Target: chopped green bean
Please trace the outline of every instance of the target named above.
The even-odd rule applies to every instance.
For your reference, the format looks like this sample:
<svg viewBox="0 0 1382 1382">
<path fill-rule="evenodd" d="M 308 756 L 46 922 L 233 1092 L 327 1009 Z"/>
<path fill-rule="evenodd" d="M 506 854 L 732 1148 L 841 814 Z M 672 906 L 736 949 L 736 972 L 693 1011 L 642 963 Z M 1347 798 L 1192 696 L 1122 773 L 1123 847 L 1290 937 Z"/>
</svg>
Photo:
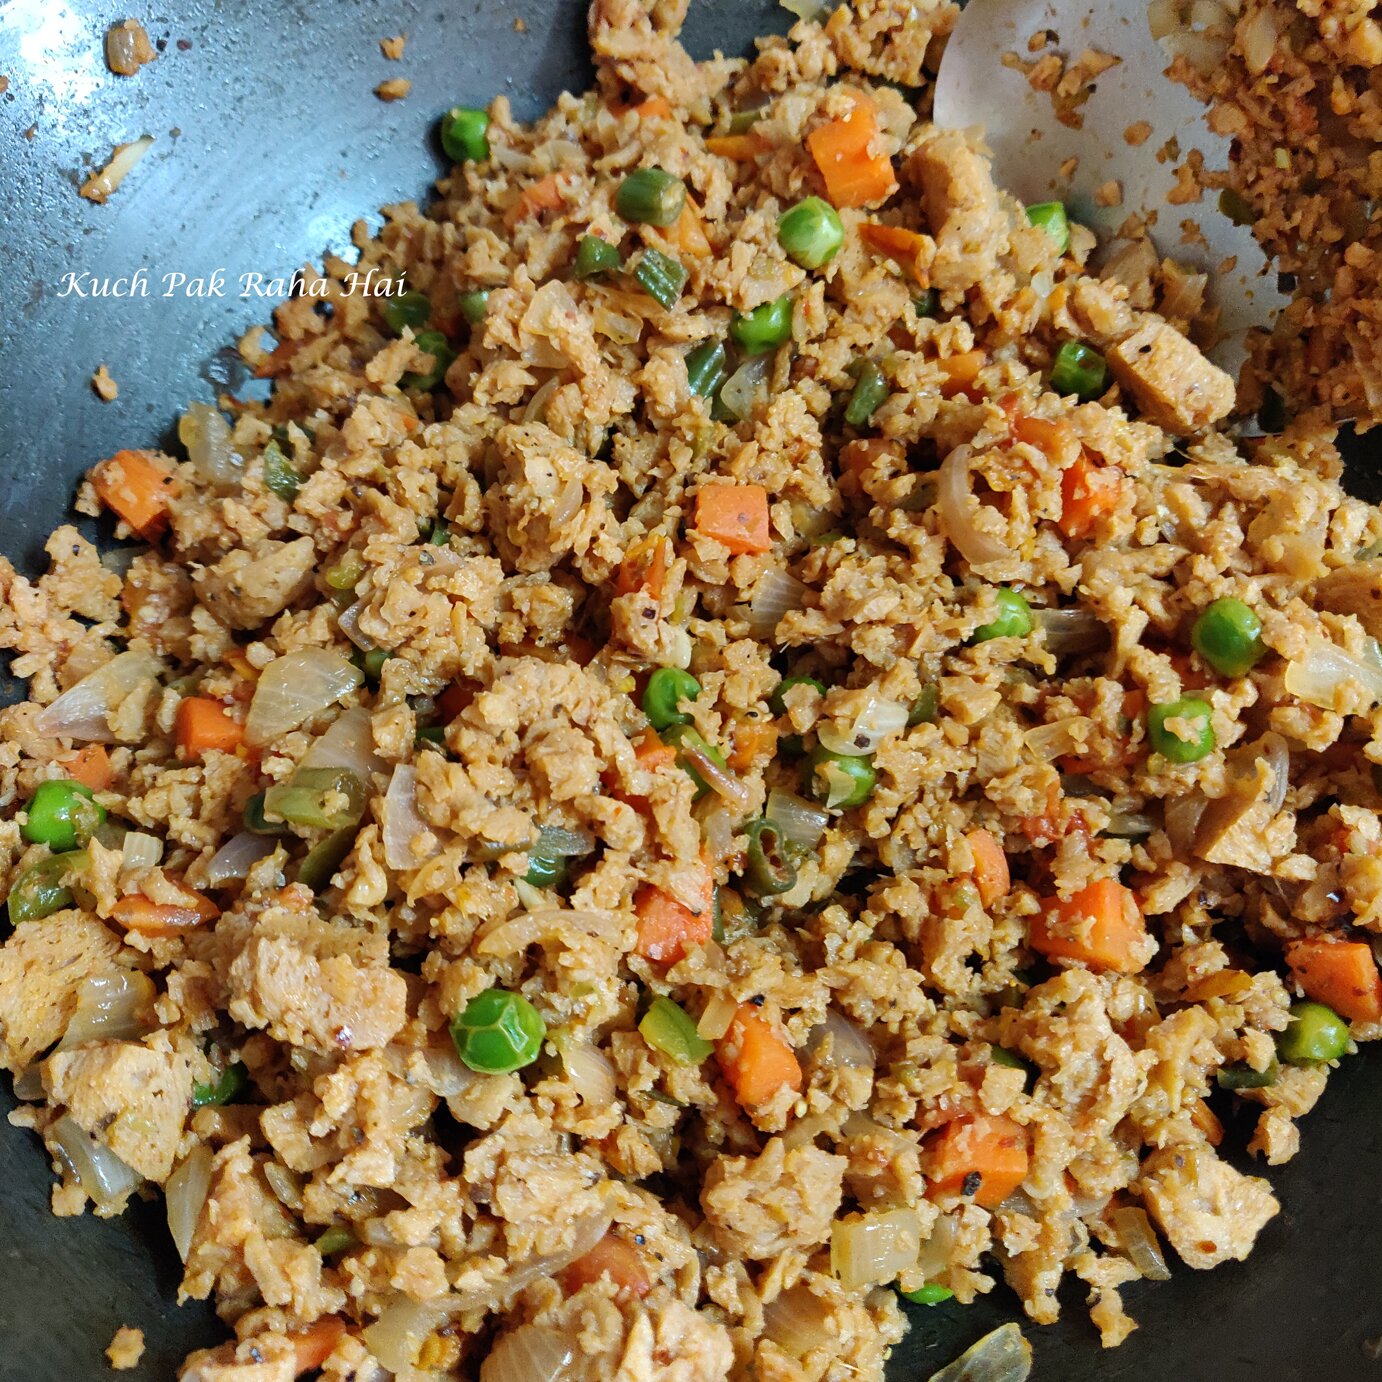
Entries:
<svg viewBox="0 0 1382 1382">
<path fill-rule="evenodd" d="M 367 787 L 359 775 L 347 768 L 300 768 L 288 783 L 275 784 L 265 791 L 263 808 L 266 817 L 280 819 L 297 825 L 338 831 L 358 824 L 363 815 L 367 797 Z"/>
<path fill-rule="evenodd" d="M 730 334 L 746 355 L 755 356 L 775 349 L 791 339 L 793 319 L 793 304 L 790 294 L 784 294 L 776 299 L 762 304 L 748 313 L 735 312 L 729 327 Z"/>
<path fill-rule="evenodd" d="M 335 874 L 350 852 L 358 833 L 358 826 L 347 826 L 328 835 L 318 843 L 306 854 L 297 866 L 296 880 L 318 893 L 329 887 Z"/>
<path fill-rule="evenodd" d="M 1273 1059 L 1265 1070 L 1258 1070 L 1245 1063 L 1238 1063 L 1221 1067 L 1216 1074 L 1216 1081 L 1220 1090 L 1233 1091 L 1270 1087 L 1276 1083 L 1279 1077 L 1279 1067 L 1277 1061 Z"/>
<path fill-rule="evenodd" d="M 288 503 L 292 503 L 296 498 L 301 486 L 302 478 L 296 467 L 276 440 L 271 440 L 264 449 L 261 462 L 264 481 L 267 488 L 278 497 Z"/>
<path fill-rule="evenodd" d="M 405 327 L 418 328 L 423 327 L 431 316 L 432 306 L 430 299 L 424 294 L 413 290 L 408 290 L 396 297 L 385 298 L 380 308 L 381 315 L 388 326 L 395 334 L 401 334 Z"/>
<path fill-rule="evenodd" d="M 234 1101 L 237 1095 L 243 1091 L 248 1081 L 248 1070 L 242 1062 L 235 1061 L 224 1068 L 214 1082 L 193 1084 L 192 1107 L 198 1108 L 223 1105 Z"/>
<path fill-rule="evenodd" d="M 856 363 L 851 369 L 856 381 L 845 411 L 845 420 L 851 427 L 862 428 L 869 426 L 877 409 L 888 397 L 890 392 L 887 379 L 880 367 L 875 362 L 866 359 Z"/>
<path fill-rule="evenodd" d="M 636 224 L 649 224 L 664 228 L 672 225 L 681 217 L 686 201 L 686 188 L 682 180 L 660 168 L 650 167 L 637 169 L 625 177 L 616 195 L 615 205 L 617 213 L 623 220 Z"/>
<path fill-rule="evenodd" d="M 940 1304 L 953 1298 L 954 1292 L 945 1286 L 933 1283 L 927 1283 L 915 1291 L 899 1293 L 909 1302 L 920 1305 L 933 1306 Z"/>
<path fill-rule="evenodd" d="M 1027 218 L 1030 224 L 1046 231 L 1056 244 L 1059 253 L 1063 254 L 1068 250 L 1070 243 L 1070 229 L 1066 209 L 1063 203 L 1058 201 L 1050 201 L 1029 206 L 1026 211 Z"/>
<path fill-rule="evenodd" d="M 400 387 L 427 392 L 434 390 L 443 380 L 447 370 L 456 357 L 446 337 L 439 331 L 425 330 L 415 334 L 414 343 L 418 349 L 433 359 L 433 367 L 425 372 L 407 372 L 400 379 Z"/>
<path fill-rule="evenodd" d="M 744 829 L 748 839 L 744 876 L 745 884 L 753 894 L 759 897 L 773 896 L 790 891 L 797 883 L 797 870 L 787 855 L 785 843 L 779 826 L 768 817 L 747 823 Z"/>
<path fill-rule="evenodd" d="M 914 701 L 908 715 L 907 727 L 911 728 L 924 723 L 934 723 L 938 717 L 939 709 L 938 689 L 934 683 L 926 683 Z"/>
<path fill-rule="evenodd" d="M 74 897 L 67 880 L 72 874 L 85 868 L 89 858 L 84 850 L 51 855 L 23 869 L 14 879 L 10 887 L 7 900 L 10 924 L 15 926 L 44 918 L 62 909 L 73 905 Z"/>
<path fill-rule="evenodd" d="M 618 247 L 598 236 L 588 234 L 582 237 L 578 243 L 573 269 L 573 276 L 581 281 L 621 269 L 622 260 Z"/>
<path fill-rule="evenodd" d="M 689 351 L 685 357 L 689 391 L 697 397 L 713 397 L 726 377 L 727 353 L 722 341 L 707 341 Z"/>
</svg>

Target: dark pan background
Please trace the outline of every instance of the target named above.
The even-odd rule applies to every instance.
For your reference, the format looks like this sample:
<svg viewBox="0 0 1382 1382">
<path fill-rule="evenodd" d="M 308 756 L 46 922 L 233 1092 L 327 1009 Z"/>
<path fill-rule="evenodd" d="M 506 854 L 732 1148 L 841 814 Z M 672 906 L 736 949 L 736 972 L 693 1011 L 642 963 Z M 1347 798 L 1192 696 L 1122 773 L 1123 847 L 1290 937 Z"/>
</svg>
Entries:
<svg viewBox="0 0 1382 1382">
<path fill-rule="evenodd" d="M 522 117 L 536 117 L 559 91 L 588 84 L 582 0 L 168 0 L 134 8 L 164 53 L 133 80 L 109 76 L 99 56 L 104 27 L 132 12 L 126 0 L 0 0 L 0 70 L 11 82 L 0 104 L 0 549 L 32 574 L 45 536 L 68 515 L 72 486 L 85 467 L 121 446 L 158 444 L 188 400 L 247 388 L 229 345 L 273 304 L 239 298 L 234 280 L 244 271 L 286 275 L 327 248 L 346 249 L 352 220 L 390 201 L 424 197 L 438 169 L 433 116 L 456 101 L 480 105 L 502 90 Z M 1304 1155 L 1270 1175 L 1285 1205 L 1248 1264 L 1131 1287 L 1126 1298 L 1142 1326 L 1120 1350 L 1103 1354 L 1073 1289 L 1059 1327 L 1032 1330 L 1039 1382 L 1382 1382 L 1382 1364 L 1368 1359 L 1363 1344 L 1382 1333 L 1382 1058 L 1347 1058 L 1320 1108 L 1304 1121 Z M 52 1175 L 32 1135 L 0 1125 L 0 1378 L 7 1382 L 72 1382 L 109 1377 L 102 1351 L 121 1322 L 145 1328 L 149 1352 L 133 1379 L 171 1379 L 183 1352 L 221 1337 L 207 1307 L 173 1305 L 179 1273 L 159 1205 L 138 1205 L 118 1221 L 52 1220 L 46 1207 Z M 1016 1310 L 1003 1287 L 979 1304 L 913 1310 L 915 1328 L 895 1358 L 889 1377 L 920 1380 Z M 156 285 L 161 273 L 228 274 L 226 297 L 81 301 L 56 295 L 66 271 L 125 274 L 143 265 Z M 791 18 L 771 0 L 694 0 L 687 38 L 694 53 L 747 51 L 755 33 L 784 29 Z M 115 144 L 149 132 L 158 138 L 150 155 L 105 208 L 77 199 L 76 186 Z M 98 403 L 87 379 L 105 361 L 121 386 L 117 404 Z M 386 106 L 370 93 L 391 75 L 414 80 L 410 99 Z M 384 62 L 376 41 L 403 30 L 410 36 L 404 62 Z M 1251 1127 L 1224 1105 L 1231 1143 L 1242 1146 Z"/>
</svg>

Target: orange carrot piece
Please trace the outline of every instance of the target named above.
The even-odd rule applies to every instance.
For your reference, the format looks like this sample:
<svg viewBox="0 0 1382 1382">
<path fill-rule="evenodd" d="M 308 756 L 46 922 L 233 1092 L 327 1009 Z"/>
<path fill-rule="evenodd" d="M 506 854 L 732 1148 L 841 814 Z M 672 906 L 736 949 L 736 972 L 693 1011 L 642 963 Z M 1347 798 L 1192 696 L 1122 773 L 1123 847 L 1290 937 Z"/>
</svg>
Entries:
<svg viewBox="0 0 1382 1382">
<path fill-rule="evenodd" d="M 699 533 L 719 542 L 734 554 L 751 554 L 767 552 L 772 546 L 766 489 L 755 484 L 713 483 L 704 486 L 697 492 L 695 526 Z"/>
<path fill-rule="evenodd" d="M 511 229 L 524 220 L 539 215 L 543 212 L 560 210 L 565 204 L 562 179 L 559 174 L 550 174 L 524 189 L 506 215 L 506 224 Z"/>
<path fill-rule="evenodd" d="M 63 765 L 68 777 L 95 792 L 108 790 L 114 778 L 108 752 L 103 744 L 89 744 L 79 751 Z"/>
<path fill-rule="evenodd" d="M 1311 998 L 1328 1006 L 1350 1021 L 1374 1023 L 1382 1021 L 1382 978 L 1369 945 L 1363 942 L 1348 942 L 1324 938 L 1293 941 L 1286 948 L 1287 963 L 1299 987 Z"/>
<path fill-rule="evenodd" d="M 131 529 L 147 540 L 155 539 L 166 524 L 168 516 L 168 500 L 175 478 L 144 451 L 122 450 L 92 469 L 91 479 L 98 498 L 128 524 Z"/>
<path fill-rule="evenodd" d="M 622 559 L 616 578 L 616 594 L 623 595 L 642 590 L 655 600 L 660 600 L 664 590 L 669 558 L 669 543 L 664 535 L 658 534 L 635 543 Z"/>
<path fill-rule="evenodd" d="M 1032 948 L 1049 957 L 1078 960 L 1094 969 L 1133 974 L 1143 969 L 1146 961 L 1138 954 L 1147 935 L 1145 923 L 1131 890 L 1113 878 L 1101 878 L 1085 886 L 1068 899 L 1053 897 L 1043 900 L 1042 911 L 1031 919 L 1029 941 Z"/>
<path fill-rule="evenodd" d="M 801 1090 L 804 1075 L 794 1050 L 777 1026 L 752 1003 L 740 1005 L 725 1034 L 717 1044 L 716 1059 L 740 1106 L 750 1110 L 770 1100 L 783 1088 Z"/>
<path fill-rule="evenodd" d="M 963 392 L 977 402 L 977 396 L 974 389 L 978 374 L 986 363 L 986 353 L 981 349 L 943 358 L 936 362 L 946 377 L 941 390 L 943 398 L 951 398 Z"/>
<path fill-rule="evenodd" d="M 819 126 L 807 136 L 808 148 L 825 182 L 829 198 L 836 207 L 858 207 L 881 202 L 892 195 L 898 188 L 891 161 L 885 154 L 873 151 L 880 133 L 873 103 L 856 97 L 854 109 L 847 115 Z"/>
<path fill-rule="evenodd" d="M 450 684 L 435 700 L 436 710 L 443 724 L 448 724 L 469 706 L 474 697 L 474 690 L 469 684 L 458 681 Z"/>
<path fill-rule="evenodd" d="M 297 1331 L 291 1336 L 295 1355 L 294 1365 L 297 1376 L 321 1368 L 335 1349 L 346 1332 L 345 1322 L 336 1316 L 325 1316 L 303 1330 Z"/>
<path fill-rule="evenodd" d="M 760 719 L 736 718 L 731 724 L 732 746 L 727 758 L 728 765 L 737 772 L 747 772 L 757 763 L 771 760 L 776 750 L 779 734 L 776 722 L 765 717 Z"/>
<path fill-rule="evenodd" d="M 878 457 L 887 456 L 900 463 L 905 453 L 902 444 L 894 440 L 881 438 L 869 438 L 850 441 L 840 451 L 841 471 L 860 481 L 864 473 Z"/>
<path fill-rule="evenodd" d="M 651 1290 L 651 1281 L 638 1250 L 614 1233 L 607 1233 L 587 1254 L 569 1265 L 562 1273 L 562 1284 L 570 1295 L 584 1286 L 607 1276 L 621 1292 L 641 1298 Z"/>
<path fill-rule="evenodd" d="M 696 257 L 708 257 L 712 251 L 700 214 L 693 200 L 688 196 L 679 219 L 665 231 L 667 240 L 684 254 Z"/>
<path fill-rule="evenodd" d="M 713 154 L 738 162 L 752 161 L 771 147 L 760 135 L 749 132 L 743 133 L 708 137 L 705 141 L 706 149 Z"/>
<path fill-rule="evenodd" d="M 929 1186 L 934 1192 L 968 1194 L 981 1207 L 994 1209 L 1021 1185 L 1028 1172 L 1029 1162 L 1026 1130 L 1011 1118 L 981 1114 L 954 1119 L 947 1123 L 932 1145 L 932 1167 Z"/>
<path fill-rule="evenodd" d="M 1053 459 L 1061 457 L 1075 441 L 1074 431 L 1066 420 L 1053 420 L 1027 415 L 1019 415 L 1013 419 L 1012 431 L 1015 440 L 1031 445 Z"/>
<path fill-rule="evenodd" d="M 636 759 L 641 767 L 649 771 L 675 763 L 676 755 L 675 749 L 661 740 L 653 730 L 645 730 L 633 741 Z"/>
<path fill-rule="evenodd" d="M 674 114 L 673 108 L 663 96 L 652 96 L 631 107 L 632 112 L 641 120 L 658 118 L 663 119 L 673 118 Z"/>
<path fill-rule="evenodd" d="M 933 245 L 927 236 L 904 228 L 870 222 L 859 225 L 860 240 L 871 250 L 891 259 L 913 275 L 919 285 L 924 288 L 929 286 L 929 262 Z"/>
<path fill-rule="evenodd" d="M 203 923 L 215 920 L 220 915 L 219 910 L 209 898 L 189 893 L 187 905 L 155 903 L 140 893 L 121 898 L 112 909 L 111 917 L 121 927 L 145 936 L 160 937 L 179 935 Z"/>
<path fill-rule="evenodd" d="M 240 745 L 244 737 L 244 726 L 233 719 L 219 702 L 205 697 L 187 696 L 179 703 L 175 717 L 175 734 L 177 745 L 184 758 L 198 758 L 213 750 L 232 754 Z"/>
<path fill-rule="evenodd" d="M 1100 519 L 1117 508 L 1122 492 L 1123 472 L 1113 465 L 1095 465 L 1087 451 L 1083 451 L 1062 475 L 1062 511 L 1058 526 L 1069 538 L 1085 539 L 1093 536 Z"/>
<path fill-rule="evenodd" d="M 1006 896 L 1011 886 L 1010 871 L 1006 854 L 992 833 L 985 829 L 975 828 L 965 836 L 975 860 L 973 876 L 982 902 L 987 907 Z"/>
<path fill-rule="evenodd" d="M 650 884 L 643 885 L 636 895 L 637 936 L 636 951 L 641 957 L 662 965 L 674 965 L 690 951 L 707 943 L 714 936 L 713 885 L 708 873 L 699 909 L 694 911 L 667 892 Z"/>
</svg>

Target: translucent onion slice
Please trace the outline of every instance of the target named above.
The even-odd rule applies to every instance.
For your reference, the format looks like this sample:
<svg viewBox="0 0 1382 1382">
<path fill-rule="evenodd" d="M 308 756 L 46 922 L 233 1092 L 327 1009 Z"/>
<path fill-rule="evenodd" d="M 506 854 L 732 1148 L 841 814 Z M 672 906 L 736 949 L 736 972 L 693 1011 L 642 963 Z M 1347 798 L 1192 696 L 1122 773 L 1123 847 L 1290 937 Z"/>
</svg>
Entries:
<svg viewBox="0 0 1382 1382">
<path fill-rule="evenodd" d="M 828 1065 L 833 1068 L 874 1069 L 876 1062 L 876 1053 L 867 1036 L 855 1025 L 833 1009 L 828 1009 L 824 1022 L 810 1031 L 807 1042 L 808 1050 L 814 1053 L 829 1040 Z"/>
<path fill-rule="evenodd" d="M 976 526 L 974 512 L 977 504 L 972 495 L 970 469 L 974 451 L 966 444 L 953 449 L 945 458 L 938 473 L 937 504 L 947 536 L 960 553 L 973 567 L 1011 557 L 1013 553 L 1005 542 Z"/>
<path fill-rule="evenodd" d="M 871 695 L 863 707 L 847 722 L 830 719 L 820 720 L 816 726 L 818 741 L 832 753 L 850 756 L 866 756 L 874 753 L 888 735 L 899 732 L 906 727 L 909 711 L 907 706 Z"/>
<path fill-rule="evenodd" d="M 369 783 L 372 773 L 384 771 L 387 765 L 375 750 L 372 728 L 372 713 L 367 707 L 357 706 L 346 710 L 334 720 L 322 735 L 314 739 L 298 765 L 298 769 L 338 768 L 354 772 L 363 782 Z"/>
<path fill-rule="evenodd" d="M 557 1382 L 566 1372 L 574 1356 L 575 1344 L 571 1337 L 552 1327 L 528 1323 L 502 1334 L 480 1368 L 480 1382 Z"/>
<path fill-rule="evenodd" d="M 559 1043 L 560 1057 L 569 1082 L 584 1104 L 595 1110 L 612 1107 L 617 1097 L 617 1085 L 615 1069 L 609 1059 L 594 1045 L 586 1041 L 566 1040 Z"/>
<path fill-rule="evenodd" d="M 172 1173 L 165 1186 L 167 1223 L 176 1248 L 182 1261 L 187 1261 L 195 1231 L 208 1196 L 211 1183 L 213 1152 L 206 1144 L 198 1144 Z"/>
<path fill-rule="evenodd" d="M 228 882 L 245 879 L 253 865 L 273 852 L 276 846 L 274 838 L 243 831 L 234 836 L 218 849 L 206 866 L 205 879 L 207 887 L 216 887 Z"/>
<path fill-rule="evenodd" d="M 794 848 L 804 852 L 814 850 L 828 827 L 831 818 L 827 810 L 796 795 L 774 788 L 769 794 L 765 814 L 778 826 L 784 840 Z"/>
<path fill-rule="evenodd" d="M 92 976 L 82 981 L 77 991 L 75 1008 L 57 1050 L 62 1051 L 96 1040 L 127 1040 L 139 1038 L 157 1025 L 153 1018 L 152 1007 L 156 994 L 156 986 L 149 976 L 137 970 L 118 969 L 106 974 Z"/>
<path fill-rule="evenodd" d="M 246 743 L 252 747 L 262 747 L 293 730 L 360 686 L 364 679 L 363 673 L 339 653 L 327 649 L 311 648 L 288 653 L 269 664 L 260 675 L 246 721 Z"/>
<path fill-rule="evenodd" d="M 1078 609 L 1038 609 L 1033 612 L 1035 621 L 1042 631 L 1044 644 L 1051 653 L 1058 657 L 1096 651 L 1107 646 L 1109 642 L 1109 631 L 1093 612 Z"/>
<path fill-rule="evenodd" d="M 831 1269 L 836 1278 L 848 1289 L 891 1282 L 901 1273 L 915 1266 L 921 1246 L 920 1222 L 915 1210 L 900 1208 L 848 1216 L 833 1223 L 831 1237 Z"/>
<path fill-rule="evenodd" d="M 189 404 L 178 424 L 178 436 L 186 449 L 191 466 L 203 482 L 219 490 L 227 491 L 239 488 L 243 476 L 244 460 L 234 448 L 230 427 L 225 418 L 216 408 L 200 401 Z"/>
<path fill-rule="evenodd" d="M 128 696 L 142 685 L 157 679 L 164 665 L 149 652 L 130 650 L 115 657 L 61 695 L 35 717 L 35 726 L 39 733 L 48 736 L 64 736 L 77 741 L 114 742 L 109 719 Z"/>
<path fill-rule="evenodd" d="M 749 359 L 735 371 L 720 389 L 720 401 L 726 410 L 737 421 L 741 421 L 751 414 L 758 396 L 765 391 L 771 355 L 766 354 Z"/>
<path fill-rule="evenodd" d="M 792 1356 L 801 1359 L 813 1350 L 832 1343 L 832 1338 L 826 1324 L 827 1308 L 805 1285 L 797 1285 L 780 1295 L 764 1309 L 764 1335 Z"/>
<path fill-rule="evenodd" d="M 131 873 L 146 870 L 157 865 L 162 857 L 163 843 L 158 837 L 138 831 L 126 831 L 121 842 L 122 871 Z"/>
<path fill-rule="evenodd" d="M 448 1311 L 434 1302 L 419 1302 L 401 1295 L 396 1301 L 384 1309 L 377 1320 L 362 1331 L 363 1340 L 377 1361 L 392 1373 L 411 1374 L 426 1338 L 448 1318 Z"/>
<path fill-rule="evenodd" d="M 58 1156 L 94 1203 L 99 1214 L 108 1214 L 121 1208 L 128 1196 L 142 1181 L 142 1177 L 119 1158 L 108 1147 L 91 1136 L 69 1115 L 64 1114 L 51 1128 L 50 1135 L 57 1148 Z"/>
<path fill-rule="evenodd" d="M 1026 1382 L 1032 1371 L 1033 1356 L 1031 1347 L 1017 1323 L 1009 1322 L 982 1338 L 958 1358 L 931 1376 L 928 1382 Z"/>
<path fill-rule="evenodd" d="M 1139 1207 L 1131 1206 L 1114 1211 L 1110 1217 L 1124 1251 L 1144 1278 L 1161 1281 L 1170 1279 L 1171 1275 L 1155 1231 L 1145 1210 Z"/>
<path fill-rule="evenodd" d="M 153 136 L 143 136 L 133 141 L 116 145 L 111 159 L 105 166 L 86 180 L 79 191 L 80 195 L 92 201 L 103 203 L 117 190 L 125 178 L 146 156 L 154 141 Z"/>
<path fill-rule="evenodd" d="M 395 769 L 383 802 L 382 833 L 386 863 L 389 868 L 401 870 L 415 868 L 440 852 L 440 843 L 431 828 L 422 818 L 417 807 L 417 769 L 412 765 L 398 765 Z"/>
<path fill-rule="evenodd" d="M 810 594 L 810 587 L 782 569 L 774 568 L 765 572 L 756 585 L 749 606 L 748 622 L 750 635 L 756 639 L 770 638 L 784 615 L 789 612 L 803 607 Z"/>
<path fill-rule="evenodd" d="M 1319 640 L 1311 643 L 1302 656 L 1288 661 L 1284 681 L 1287 691 L 1308 703 L 1324 709 L 1334 709 L 1341 689 L 1353 682 L 1367 692 L 1371 705 L 1382 700 L 1382 663 L 1352 656 L 1330 642 Z"/>
</svg>

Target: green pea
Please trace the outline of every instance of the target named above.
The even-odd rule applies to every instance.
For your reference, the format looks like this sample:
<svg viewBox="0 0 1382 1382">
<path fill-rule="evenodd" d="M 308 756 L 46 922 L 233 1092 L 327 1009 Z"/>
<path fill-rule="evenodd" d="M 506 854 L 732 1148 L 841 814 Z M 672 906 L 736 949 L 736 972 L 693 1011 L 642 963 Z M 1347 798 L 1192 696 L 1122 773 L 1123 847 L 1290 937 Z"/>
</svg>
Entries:
<svg viewBox="0 0 1382 1382">
<path fill-rule="evenodd" d="M 1336 1060 L 1346 1054 L 1350 1040 L 1348 1024 L 1335 1012 L 1324 1004 L 1313 1001 L 1302 1001 L 1291 1005 L 1289 1026 L 1277 1036 L 1276 1043 L 1279 1058 L 1289 1064 L 1299 1066 L 1314 1066 Z"/>
<path fill-rule="evenodd" d="M 1260 661 L 1267 651 L 1261 636 L 1262 624 L 1256 613 L 1244 602 L 1231 596 L 1215 600 L 1203 610 L 1194 623 L 1191 634 L 1192 645 L 1218 673 L 1228 677 L 1241 677 Z"/>
<path fill-rule="evenodd" d="M 1009 587 L 998 587 L 996 601 L 998 612 L 994 619 L 976 629 L 971 642 L 978 643 L 1002 637 L 1026 637 L 1034 627 L 1030 606 L 1022 595 Z"/>
<path fill-rule="evenodd" d="M 353 1231 L 343 1225 L 333 1225 L 325 1230 L 315 1241 L 314 1245 L 321 1256 L 325 1259 L 355 1245 L 358 1241 Z"/>
<path fill-rule="evenodd" d="M 918 318 L 935 318 L 939 311 L 939 293 L 933 288 L 927 288 L 914 297 L 912 303 L 914 311 Z"/>
<path fill-rule="evenodd" d="M 699 1035 L 695 1022 L 678 1004 L 663 995 L 653 1000 L 637 1029 L 650 1047 L 663 1053 L 679 1064 L 692 1065 L 701 1063 L 714 1051 L 714 1045 Z"/>
<path fill-rule="evenodd" d="M 420 292 L 409 290 L 397 296 L 385 298 L 379 310 L 385 322 L 395 334 L 401 334 L 405 327 L 421 328 L 431 316 L 432 306 L 430 299 Z"/>
<path fill-rule="evenodd" d="M 1175 702 L 1150 706 L 1147 717 L 1148 737 L 1152 749 L 1174 763 L 1185 764 L 1198 761 L 1214 750 L 1217 741 L 1211 723 L 1212 707 L 1199 697 L 1183 697 Z M 1173 720 L 1184 722 L 1182 729 L 1188 728 L 1192 738 L 1186 740 L 1167 726 Z"/>
<path fill-rule="evenodd" d="M 487 134 L 491 119 L 484 109 L 457 106 L 452 108 L 442 117 L 440 133 L 441 142 L 446 155 L 456 163 L 469 161 L 480 162 L 487 160 L 491 154 Z"/>
<path fill-rule="evenodd" d="M 451 1034 L 460 1058 L 470 1069 L 481 1074 L 505 1074 L 524 1068 L 537 1060 L 546 1036 L 546 1024 L 532 1004 L 520 994 L 493 988 L 473 998 L 451 1024 Z"/>
<path fill-rule="evenodd" d="M 787 854 L 786 845 L 779 826 L 768 817 L 748 823 L 745 827 L 748 843 L 744 873 L 745 884 L 752 893 L 760 897 L 774 896 L 790 891 L 797 883 L 797 871 Z"/>
<path fill-rule="evenodd" d="M 730 334 L 746 355 L 755 356 L 776 349 L 791 338 L 793 310 L 792 298 L 788 293 L 770 302 L 764 303 L 747 314 L 735 312 L 729 327 Z"/>
<path fill-rule="evenodd" d="M 918 1305 L 934 1306 L 953 1298 L 954 1292 L 948 1288 L 938 1284 L 928 1283 L 915 1291 L 899 1293 L 908 1301 Z"/>
<path fill-rule="evenodd" d="M 456 357 L 446 337 L 440 331 L 424 330 L 415 334 L 414 342 L 418 349 L 433 359 L 433 367 L 425 372 L 407 372 L 401 378 L 400 387 L 429 393 L 441 384 L 447 370 Z"/>
<path fill-rule="evenodd" d="M 689 724 L 691 717 L 679 710 L 680 702 L 697 700 L 701 690 L 700 683 L 690 673 L 676 667 L 663 667 L 655 670 L 650 676 L 642 698 L 642 706 L 649 721 L 655 730 L 661 731 L 676 725 Z"/>
<path fill-rule="evenodd" d="M 465 320 L 472 326 L 479 326 L 487 317 L 490 289 L 468 291 L 461 294 L 457 300 L 459 309 Z"/>
<path fill-rule="evenodd" d="M 847 809 L 861 805 L 869 799 L 877 783 L 876 771 L 869 758 L 835 753 L 818 744 L 809 754 L 806 761 L 805 784 L 809 795 L 831 808 Z"/>
<path fill-rule="evenodd" d="M 71 780 L 55 779 L 40 783 L 26 808 L 27 818 L 22 828 L 23 837 L 31 843 L 46 845 L 55 852 L 64 852 L 85 846 L 106 818 L 106 811 L 94 798 L 94 794 L 90 788 Z"/>
<path fill-rule="evenodd" d="M 244 1089 L 248 1081 L 248 1070 L 241 1061 L 235 1061 L 224 1068 L 214 1082 L 193 1084 L 192 1103 L 194 1108 L 231 1103 Z"/>
<path fill-rule="evenodd" d="M 1099 397 L 1106 389 L 1108 369 L 1105 359 L 1098 351 L 1081 342 L 1067 340 L 1060 345 L 1053 361 L 1050 377 L 1051 388 L 1059 394 L 1073 396 L 1083 402 Z"/>
<path fill-rule="evenodd" d="M 795 686 L 804 685 L 814 688 L 819 695 L 825 696 L 827 689 L 823 683 L 812 677 L 801 675 L 793 675 L 782 679 L 769 698 L 769 706 L 775 715 L 784 715 L 787 710 L 785 699 L 786 693 Z"/>
<path fill-rule="evenodd" d="M 789 258 L 803 269 L 818 269 L 828 263 L 841 248 L 844 238 L 843 224 L 835 208 L 821 198 L 813 196 L 799 202 L 780 217 L 778 228 L 779 243 Z"/>
<path fill-rule="evenodd" d="M 1066 209 L 1063 203 L 1057 200 L 1030 205 L 1025 212 L 1029 223 L 1046 231 L 1055 242 L 1059 252 L 1063 255 L 1070 245 L 1070 229 Z"/>
</svg>

